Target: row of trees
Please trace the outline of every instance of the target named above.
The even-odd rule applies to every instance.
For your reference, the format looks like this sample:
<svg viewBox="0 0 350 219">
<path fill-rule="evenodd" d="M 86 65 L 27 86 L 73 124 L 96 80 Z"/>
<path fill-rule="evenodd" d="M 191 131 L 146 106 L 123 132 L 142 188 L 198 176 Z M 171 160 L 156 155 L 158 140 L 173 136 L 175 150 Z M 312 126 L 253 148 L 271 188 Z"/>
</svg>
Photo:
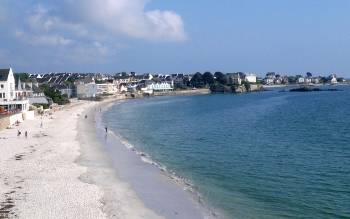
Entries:
<svg viewBox="0 0 350 219">
<path fill-rule="evenodd" d="M 221 72 L 215 72 L 214 75 L 212 73 L 208 72 L 206 72 L 202 74 L 198 72 L 197 73 L 193 75 L 192 79 L 188 82 L 188 86 L 199 88 L 210 87 L 214 85 L 220 84 L 225 85 L 229 84 L 229 81 L 228 76 Z"/>
</svg>

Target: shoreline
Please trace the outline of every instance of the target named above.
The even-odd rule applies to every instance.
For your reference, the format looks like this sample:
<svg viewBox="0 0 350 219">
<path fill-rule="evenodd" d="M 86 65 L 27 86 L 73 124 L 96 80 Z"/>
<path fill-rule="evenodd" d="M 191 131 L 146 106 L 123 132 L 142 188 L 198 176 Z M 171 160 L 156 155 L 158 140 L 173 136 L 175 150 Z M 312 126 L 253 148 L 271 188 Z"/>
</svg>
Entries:
<svg viewBox="0 0 350 219">
<path fill-rule="evenodd" d="M 103 194 L 100 198 L 101 203 L 103 204 L 102 211 L 106 214 L 106 218 L 163 218 L 156 214 L 151 210 L 145 207 L 141 200 L 137 196 L 130 186 L 126 183 L 120 180 L 115 171 L 111 166 L 111 158 L 104 149 L 103 143 L 99 139 L 96 132 L 96 118 L 94 114 L 98 112 L 97 108 L 103 105 L 110 104 L 110 102 L 116 100 L 109 100 L 98 103 L 95 103 L 94 106 L 85 110 L 82 115 L 88 115 L 88 119 L 82 119 L 78 121 L 78 133 L 77 138 L 80 143 L 80 155 L 75 162 L 79 165 L 81 165 L 87 168 L 86 173 L 80 176 L 80 180 L 83 182 L 96 185 L 101 190 Z"/>
<path fill-rule="evenodd" d="M 120 104 L 127 100 L 117 100 L 111 99 L 99 103 L 95 109 L 87 112 L 89 118 L 95 118 L 90 122 L 89 126 L 95 128 L 95 135 L 91 129 L 94 139 L 100 142 L 99 150 L 98 154 L 102 152 L 104 157 L 108 157 L 108 171 L 115 172 L 114 179 L 120 180 L 132 187 L 132 191 L 140 200 L 145 206 L 158 216 L 166 218 L 216 218 L 213 213 L 206 209 L 201 201 L 196 199 L 193 191 L 188 191 L 191 187 L 183 181 L 180 177 L 176 178 L 172 175 L 161 169 L 160 166 L 152 161 L 147 160 L 146 154 L 139 151 L 132 147 L 128 147 L 125 141 L 112 131 L 108 130 L 108 135 L 105 135 L 102 123 L 102 117 L 103 113 L 116 104 Z M 107 200 L 102 202 L 106 203 L 112 203 L 116 201 L 109 195 L 103 198 Z M 107 187 L 95 178 L 93 183 L 101 187 Z M 91 180 L 91 176 L 96 176 L 96 171 L 91 169 L 90 177 L 87 181 Z M 113 206 L 105 207 L 107 212 L 113 211 Z M 103 110 L 100 114 L 99 111 L 100 106 Z M 79 164 L 87 165 L 85 163 L 81 163 L 81 158 Z M 82 155 L 86 154 L 83 149 Z"/>
</svg>

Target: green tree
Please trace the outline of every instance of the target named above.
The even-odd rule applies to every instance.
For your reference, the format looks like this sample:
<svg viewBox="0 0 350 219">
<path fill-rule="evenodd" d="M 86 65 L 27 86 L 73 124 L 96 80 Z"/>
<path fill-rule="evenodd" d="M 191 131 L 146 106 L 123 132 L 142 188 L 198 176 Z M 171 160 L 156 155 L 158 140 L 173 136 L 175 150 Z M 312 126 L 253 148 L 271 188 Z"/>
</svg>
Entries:
<svg viewBox="0 0 350 219">
<path fill-rule="evenodd" d="M 246 91 L 250 91 L 250 83 L 247 81 L 243 81 L 242 83 L 244 86 L 246 90 Z"/>
<path fill-rule="evenodd" d="M 68 99 L 67 95 L 63 95 L 57 90 L 52 87 L 51 87 L 47 85 L 42 85 L 41 88 L 46 96 L 51 98 L 53 102 L 58 104 L 60 105 L 64 105 L 68 103 L 69 103 L 69 99 Z"/>
<path fill-rule="evenodd" d="M 215 72 L 214 76 L 217 83 L 218 82 L 220 84 L 227 85 L 228 83 L 228 79 L 226 75 L 221 72 Z"/>
<path fill-rule="evenodd" d="M 28 80 L 29 78 L 29 74 L 27 73 L 15 73 L 14 76 L 17 84 L 18 78 L 20 78 L 21 82 L 24 82 Z"/>
<path fill-rule="evenodd" d="M 337 78 L 337 82 L 341 83 L 344 82 L 344 78 L 340 77 L 341 78 Z"/>
<path fill-rule="evenodd" d="M 322 84 L 327 83 L 327 80 L 329 80 L 325 77 L 320 77 L 320 83 L 324 83 Z"/>
<path fill-rule="evenodd" d="M 202 76 L 203 81 L 205 85 L 207 85 L 212 86 L 210 85 L 214 84 L 214 79 L 213 75 L 209 72 L 205 72 Z"/>
<path fill-rule="evenodd" d="M 202 74 L 198 72 L 195 74 L 194 74 L 190 82 L 191 86 L 193 87 L 200 88 L 204 87 L 204 83 Z"/>
<path fill-rule="evenodd" d="M 65 82 L 67 83 L 65 84 L 74 84 L 75 80 L 73 77 L 69 77 Z"/>
</svg>

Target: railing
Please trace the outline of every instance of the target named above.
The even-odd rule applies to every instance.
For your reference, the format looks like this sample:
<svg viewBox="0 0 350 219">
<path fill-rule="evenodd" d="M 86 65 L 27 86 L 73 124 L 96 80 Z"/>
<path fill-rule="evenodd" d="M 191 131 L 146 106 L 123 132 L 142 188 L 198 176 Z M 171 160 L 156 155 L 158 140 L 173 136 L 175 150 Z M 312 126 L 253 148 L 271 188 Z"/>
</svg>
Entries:
<svg viewBox="0 0 350 219">
<path fill-rule="evenodd" d="M 17 101 L 21 101 L 28 100 L 28 98 L 26 97 L 20 97 L 18 98 L 17 96 L 17 98 L 9 100 L 10 99 L 1 99 L 0 97 L 0 101 L 7 102 Z"/>
<path fill-rule="evenodd" d="M 15 109 L 9 110 L 3 109 L 5 110 L 0 110 L 0 115 L 4 116 L 20 113 L 21 111 L 21 109 Z"/>
</svg>

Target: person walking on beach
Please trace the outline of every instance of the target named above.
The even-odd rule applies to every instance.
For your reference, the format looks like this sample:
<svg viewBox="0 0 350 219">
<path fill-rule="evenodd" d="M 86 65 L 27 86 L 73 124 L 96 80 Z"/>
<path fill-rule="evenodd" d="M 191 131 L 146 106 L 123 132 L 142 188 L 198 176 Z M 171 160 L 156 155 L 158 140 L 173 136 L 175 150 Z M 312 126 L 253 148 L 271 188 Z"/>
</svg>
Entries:
<svg viewBox="0 0 350 219">
<path fill-rule="evenodd" d="M 29 137 L 28 136 L 28 132 L 26 130 L 25 132 L 25 138 Z"/>
<path fill-rule="evenodd" d="M 107 126 L 105 126 L 105 127 L 105 131 L 107 134 L 108 130 Z"/>
</svg>

